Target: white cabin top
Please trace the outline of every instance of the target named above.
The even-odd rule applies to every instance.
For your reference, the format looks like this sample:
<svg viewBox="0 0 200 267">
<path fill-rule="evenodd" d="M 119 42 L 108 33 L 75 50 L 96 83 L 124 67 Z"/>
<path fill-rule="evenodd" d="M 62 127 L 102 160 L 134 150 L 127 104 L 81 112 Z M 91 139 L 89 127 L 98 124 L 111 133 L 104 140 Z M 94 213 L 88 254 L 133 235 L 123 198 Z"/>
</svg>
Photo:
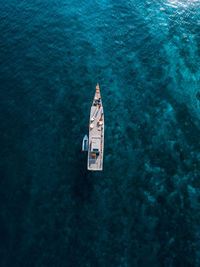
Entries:
<svg viewBox="0 0 200 267">
<path fill-rule="evenodd" d="M 91 151 L 94 152 L 92 151 L 96 152 L 94 151 L 100 151 L 101 141 L 101 137 L 97 136 L 93 136 L 91 139 L 92 143 L 91 141 Z"/>
</svg>

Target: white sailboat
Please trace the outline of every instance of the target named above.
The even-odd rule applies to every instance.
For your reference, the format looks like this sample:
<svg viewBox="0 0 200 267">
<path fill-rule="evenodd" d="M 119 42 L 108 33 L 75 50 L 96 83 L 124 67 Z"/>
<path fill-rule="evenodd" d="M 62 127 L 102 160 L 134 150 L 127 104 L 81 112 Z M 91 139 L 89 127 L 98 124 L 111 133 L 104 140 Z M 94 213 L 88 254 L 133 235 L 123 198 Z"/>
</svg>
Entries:
<svg viewBox="0 0 200 267">
<path fill-rule="evenodd" d="M 88 161 L 87 166 L 88 170 L 95 171 L 99 171 L 103 170 L 103 162 L 104 142 L 104 118 L 103 107 L 100 92 L 99 84 L 97 84 L 96 89 L 96 90 L 91 108 L 90 114 L 89 129 L 89 133 L 88 154 Z"/>
</svg>

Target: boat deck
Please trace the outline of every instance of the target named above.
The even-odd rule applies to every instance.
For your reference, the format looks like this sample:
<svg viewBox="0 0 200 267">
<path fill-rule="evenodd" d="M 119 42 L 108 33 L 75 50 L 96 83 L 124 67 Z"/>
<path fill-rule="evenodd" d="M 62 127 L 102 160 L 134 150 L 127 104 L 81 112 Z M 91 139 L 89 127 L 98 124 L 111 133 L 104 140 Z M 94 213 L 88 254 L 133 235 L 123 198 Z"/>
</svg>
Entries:
<svg viewBox="0 0 200 267">
<path fill-rule="evenodd" d="M 102 104 L 96 106 L 92 105 L 90 115 L 90 124 L 93 124 L 93 128 L 89 127 L 89 137 L 88 156 L 88 170 L 95 170 L 93 171 L 102 170 L 103 168 L 103 158 L 104 138 L 104 123 L 103 108 Z M 100 153 L 94 157 L 91 154 L 91 143 L 92 137 L 100 137 L 101 142 L 100 143 Z M 102 125 L 99 126 L 99 122 L 100 118 L 102 121 Z"/>
</svg>

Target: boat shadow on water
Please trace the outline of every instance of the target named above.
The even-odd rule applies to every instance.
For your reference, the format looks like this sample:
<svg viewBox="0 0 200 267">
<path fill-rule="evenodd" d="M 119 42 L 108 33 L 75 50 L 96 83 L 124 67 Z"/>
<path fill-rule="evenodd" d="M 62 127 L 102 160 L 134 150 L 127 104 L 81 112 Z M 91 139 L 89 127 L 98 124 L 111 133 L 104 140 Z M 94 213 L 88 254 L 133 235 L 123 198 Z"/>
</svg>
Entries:
<svg viewBox="0 0 200 267">
<path fill-rule="evenodd" d="M 73 189 L 75 196 L 81 200 L 82 201 L 89 201 L 90 199 L 91 194 L 93 191 L 93 178 L 94 174 L 92 172 L 88 171 L 86 166 L 88 151 L 84 152 L 77 153 L 78 155 L 76 159 L 76 174 L 74 178 L 74 184 Z"/>
</svg>

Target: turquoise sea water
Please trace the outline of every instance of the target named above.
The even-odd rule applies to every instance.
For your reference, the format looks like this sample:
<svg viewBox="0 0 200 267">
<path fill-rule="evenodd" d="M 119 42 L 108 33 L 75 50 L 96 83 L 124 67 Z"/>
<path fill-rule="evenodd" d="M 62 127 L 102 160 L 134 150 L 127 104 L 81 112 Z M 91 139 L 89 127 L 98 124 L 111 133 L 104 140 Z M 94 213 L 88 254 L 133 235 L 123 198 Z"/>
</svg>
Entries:
<svg viewBox="0 0 200 267">
<path fill-rule="evenodd" d="M 173 0 L 153 1 L 140 0 L 65 1 L 61 0 L 37 1 L 2 0 L 0 7 L 0 42 L 1 54 L 0 59 L 1 84 L 0 99 L 1 137 L 0 190 L 0 266 L 21 266 L 126 267 L 133 266 L 200 266 L 200 230 L 199 226 L 200 210 L 200 38 L 200 1 Z M 104 168 L 103 172 L 87 172 L 86 167 L 86 157 L 81 152 L 82 137 L 88 132 L 89 113 L 97 81 L 100 85 L 105 115 L 105 145 Z"/>
</svg>

